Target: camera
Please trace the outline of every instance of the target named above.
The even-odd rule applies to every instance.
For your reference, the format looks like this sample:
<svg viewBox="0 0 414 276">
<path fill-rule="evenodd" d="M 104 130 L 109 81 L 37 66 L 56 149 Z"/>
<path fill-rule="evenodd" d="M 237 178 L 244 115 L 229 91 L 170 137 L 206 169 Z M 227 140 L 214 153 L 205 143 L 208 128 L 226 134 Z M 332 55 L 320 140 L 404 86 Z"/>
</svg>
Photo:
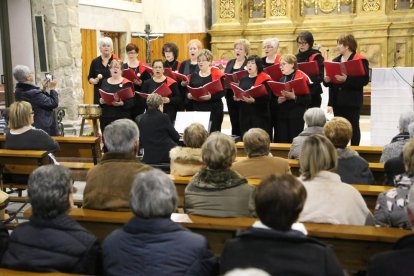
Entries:
<svg viewBox="0 0 414 276">
<path fill-rule="evenodd" d="M 45 73 L 45 79 L 48 83 L 49 82 L 53 80 L 53 75 L 49 73 Z"/>
</svg>

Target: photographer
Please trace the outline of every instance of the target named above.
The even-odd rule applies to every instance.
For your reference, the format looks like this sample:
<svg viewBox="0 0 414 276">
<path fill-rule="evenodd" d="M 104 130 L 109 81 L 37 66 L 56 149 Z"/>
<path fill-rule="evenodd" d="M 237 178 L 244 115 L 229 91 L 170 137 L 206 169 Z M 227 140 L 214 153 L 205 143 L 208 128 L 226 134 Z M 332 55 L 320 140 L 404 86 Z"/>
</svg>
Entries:
<svg viewBox="0 0 414 276">
<path fill-rule="evenodd" d="M 26 101 L 31 103 L 34 114 L 34 126 L 39 129 L 43 130 L 52 136 L 58 135 L 56 120 L 53 111 L 58 105 L 58 92 L 55 90 L 56 82 L 51 74 L 46 74 L 46 78 L 42 83 L 42 89 L 34 84 L 34 73 L 27 66 L 21 65 L 16 65 L 13 70 L 13 75 L 16 81 L 17 81 L 15 93 L 15 101 Z"/>
</svg>

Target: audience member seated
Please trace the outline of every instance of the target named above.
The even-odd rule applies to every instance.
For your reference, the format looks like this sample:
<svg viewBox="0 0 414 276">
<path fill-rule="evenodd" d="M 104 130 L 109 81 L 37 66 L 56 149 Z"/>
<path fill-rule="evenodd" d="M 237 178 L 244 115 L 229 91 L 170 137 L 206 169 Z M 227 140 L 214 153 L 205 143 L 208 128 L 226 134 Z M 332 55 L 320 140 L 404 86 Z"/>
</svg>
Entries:
<svg viewBox="0 0 414 276">
<path fill-rule="evenodd" d="M 371 258 L 368 267 L 368 275 L 371 276 L 379 275 L 383 276 L 406 275 L 412 275 L 414 270 L 414 235 L 412 234 L 403 237 L 397 241 L 393 247 L 393 251 L 380 253 L 376 255 Z M 414 188 L 412 187 L 409 192 L 408 199 L 408 204 L 406 209 L 409 222 L 413 231 L 414 219 Z"/>
<path fill-rule="evenodd" d="M 44 150 L 50 152 L 54 152 L 59 150 L 59 146 L 57 142 L 50 137 L 45 131 L 32 127 L 33 121 L 33 112 L 31 104 L 25 101 L 17 101 L 10 105 L 8 126 L 9 130 L 6 132 L 5 143 L 5 149 L 26 150 Z"/>
<path fill-rule="evenodd" d="M 408 203 L 408 193 L 414 181 L 414 140 L 411 140 L 407 143 L 406 143 L 403 149 L 404 164 L 406 171 L 404 174 L 398 175 L 395 179 L 395 183 L 396 187 L 380 194 L 379 194 L 374 214 L 376 222 L 383 226 L 403 228 L 410 229 L 410 225 L 408 219 L 406 211 L 406 207 Z"/>
<path fill-rule="evenodd" d="M 312 135 L 305 140 L 303 145 L 300 159 L 301 179 L 307 191 L 307 199 L 299 220 L 305 222 L 357 225 L 374 225 L 374 219 L 365 202 L 360 193 L 352 186 L 341 182 L 340 176 L 335 173 L 338 160 L 336 151 L 333 145 L 325 136 L 319 135 Z"/>
<path fill-rule="evenodd" d="M 299 159 L 300 154 L 302 145 L 304 140 L 308 137 L 313 134 L 323 134 L 323 128 L 326 122 L 326 118 L 325 113 L 321 108 L 313 107 L 315 108 L 309 108 L 304 114 L 303 118 L 307 127 L 296 137 L 293 139 L 290 150 L 288 154 L 288 158 L 293 159 Z"/>
<path fill-rule="evenodd" d="M 254 211 L 254 195 L 255 187 L 248 184 L 246 179 L 234 171 L 230 169 L 231 165 L 235 159 L 236 153 L 236 149 L 234 141 L 228 136 L 219 132 L 213 132 L 207 139 L 202 148 L 202 158 L 207 168 L 202 168 L 191 180 L 185 190 L 185 210 L 187 213 L 214 217 L 249 217 L 253 215 Z"/>
<path fill-rule="evenodd" d="M 2 257 L 8 246 L 9 240 L 9 235 L 8 231 L 5 226 L 5 225 L 1 219 L 0 222 L 0 259 L 1 261 Z"/>
<path fill-rule="evenodd" d="M 288 175 L 272 175 L 262 181 L 257 189 L 255 197 L 256 212 L 261 221 L 255 223 L 251 228 L 238 234 L 237 238 L 227 241 L 221 255 L 220 270 L 222 274 L 234 268 L 246 268 L 253 267 L 262 269 L 272 275 L 343 275 L 342 270 L 331 248 L 315 239 L 307 237 L 304 233 L 292 229 L 292 225 L 297 219 L 304 206 L 306 198 L 306 191 L 302 184 L 295 177 Z"/>
<path fill-rule="evenodd" d="M 170 174 L 174 175 L 183 176 L 191 176 L 198 172 L 204 165 L 201 155 L 201 147 L 207 138 L 209 134 L 202 124 L 194 123 L 185 128 L 183 135 L 183 140 L 185 147 L 178 146 L 170 150 Z"/>
<path fill-rule="evenodd" d="M 405 172 L 405 169 L 403 157 L 403 152 L 402 152 L 396 157 L 392 158 L 388 160 L 384 163 L 384 167 L 385 179 L 384 184 L 389 186 L 393 186 L 395 185 L 395 181 L 394 180 L 395 176 L 399 175 Z M 414 136 L 414 123 L 410 123 L 408 126 L 408 130 L 410 138 L 411 140 Z"/>
<path fill-rule="evenodd" d="M 14 96 L 15 96 L 16 101 L 26 101 L 30 103 L 33 109 L 34 113 L 33 119 L 35 128 L 43 130 L 50 135 L 55 136 L 60 134 L 57 128 L 57 124 L 54 112 L 54 109 L 58 107 L 59 100 L 58 93 L 55 89 L 57 84 L 56 80 L 50 80 L 46 79 L 42 81 L 42 89 L 34 84 L 35 79 L 34 72 L 28 67 L 24 65 L 18 65 L 13 68 L 13 76 L 17 82 Z"/>
<path fill-rule="evenodd" d="M 137 156 L 139 145 L 139 131 L 135 123 L 128 119 L 118 119 L 106 127 L 103 134 L 105 143 L 108 150 L 102 158 L 101 162 L 90 170 L 87 175 L 83 198 L 83 208 L 119 211 L 130 210 L 129 199 L 129 195 L 132 185 L 133 180 L 136 174 L 151 169 L 151 167 L 143 164 L 138 161 Z"/>
<path fill-rule="evenodd" d="M 390 144 L 385 145 L 381 156 L 380 161 L 385 163 L 388 160 L 392 158 L 397 157 L 401 154 L 403 147 L 410 137 L 408 131 L 408 127 L 410 123 L 414 122 L 414 111 L 407 111 L 400 114 L 399 121 L 399 129 L 400 133 L 394 137 L 392 139 Z"/>
<path fill-rule="evenodd" d="M 145 114 L 143 114 L 139 121 L 138 125 L 141 132 L 140 139 L 141 145 L 144 149 L 143 162 L 149 164 L 170 163 L 169 154 L 170 150 L 178 144 L 180 136 L 172 124 L 168 115 L 163 112 L 163 99 L 159 94 L 153 93 L 148 96 L 147 103 L 148 108 Z"/>
<path fill-rule="evenodd" d="M 348 120 L 342 117 L 335 117 L 328 122 L 327 122 L 324 128 L 324 134 L 332 143 L 336 148 L 338 159 L 338 163 L 337 172 L 341 178 L 341 181 L 350 184 L 374 184 L 374 177 L 368 166 L 368 162 L 363 158 L 359 156 L 358 152 L 352 149 L 347 147 L 352 137 L 352 126 Z"/>
<path fill-rule="evenodd" d="M 120 229 L 115 231 L 106 238 L 103 245 L 105 275 L 215 275 L 217 268 L 217 261 L 208 248 L 207 240 L 203 236 L 190 232 L 179 224 L 171 221 L 170 217 L 177 207 L 178 198 L 175 186 L 167 175 L 161 171 L 156 169 L 136 175 L 134 182 L 130 199 L 131 208 L 135 216 Z"/>
<path fill-rule="evenodd" d="M 289 164 L 287 160 L 282 158 L 269 156 L 270 152 L 270 138 L 268 133 L 262 129 L 258 128 L 250 128 L 243 136 L 244 147 L 248 157 L 247 159 L 235 162 L 232 166 L 232 169 L 241 175 L 246 178 L 257 178 L 262 179 L 274 173 L 284 174 L 291 173 Z"/>
<path fill-rule="evenodd" d="M 46 165 L 38 168 L 30 175 L 28 185 L 28 194 L 30 203 L 32 207 L 32 215 L 29 221 L 19 224 L 11 234 L 9 246 L 2 259 L 1 266 L 11 269 L 44 272 L 57 272 L 83 274 L 99 274 L 101 265 L 101 252 L 99 244 L 95 237 L 66 214 L 73 205 L 72 188 L 73 181 L 69 169 L 55 165 Z"/>
</svg>

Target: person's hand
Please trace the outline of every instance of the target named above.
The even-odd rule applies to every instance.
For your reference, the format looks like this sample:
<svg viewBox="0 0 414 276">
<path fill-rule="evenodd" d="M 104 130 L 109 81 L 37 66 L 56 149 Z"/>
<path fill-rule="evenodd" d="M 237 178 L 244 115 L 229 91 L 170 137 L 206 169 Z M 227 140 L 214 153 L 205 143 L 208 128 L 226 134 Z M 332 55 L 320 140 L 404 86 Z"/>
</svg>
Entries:
<svg viewBox="0 0 414 276">
<path fill-rule="evenodd" d="M 106 104 L 106 103 L 103 98 L 99 98 L 100 105 L 101 104 Z"/>
<path fill-rule="evenodd" d="M 90 78 L 89 81 L 89 83 L 95 85 L 99 83 L 99 78 Z"/>
<path fill-rule="evenodd" d="M 281 91 L 283 96 L 287 99 L 285 100 L 295 100 L 296 98 L 296 94 L 295 96 L 294 91 Z"/>
<path fill-rule="evenodd" d="M 278 104 L 280 104 L 286 101 L 286 98 L 283 96 L 279 97 L 278 98 Z"/>
<path fill-rule="evenodd" d="M 182 81 L 181 84 L 181 86 L 185 87 L 188 86 L 188 82 L 186 81 Z"/>
<path fill-rule="evenodd" d="M 165 104 L 170 103 L 170 99 L 167 97 L 162 97 L 164 105 Z"/>
<path fill-rule="evenodd" d="M 340 82 L 345 82 L 347 78 L 347 75 L 345 74 L 341 74 L 343 75 L 335 75 L 336 80 Z"/>
<path fill-rule="evenodd" d="M 202 96 L 199 97 L 199 99 L 203 101 L 207 101 L 211 99 L 211 95 L 209 92 L 209 94 Z"/>
<path fill-rule="evenodd" d="M 327 113 L 333 113 L 333 109 L 332 106 L 327 106 Z"/>
<path fill-rule="evenodd" d="M 117 107 L 125 105 L 124 104 L 124 103 L 121 99 L 120 101 L 116 101 L 112 102 L 112 105 Z"/>
<path fill-rule="evenodd" d="M 48 87 L 52 90 L 54 90 L 55 89 L 57 84 L 56 80 L 52 80 L 47 83 L 47 87 Z"/>
<path fill-rule="evenodd" d="M 246 97 L 247 96 L 242 96 L 241 100 L 247 103 L 251 104 L 255 102 L 255 99 L 254 98 L 250 96 Z"/>
<path fill-rule="evenodd" d="M 324 78 L 324 82 L 328 83 L 331 82 L 331 78 L 329 76 L 325 76 Z"/>
<path fill-rule="evenodd" d="M 233 95 L 233 100 L 239 102 L 241 99 L 234 96 Z"/>
<path fill-rule="evenodd" d="M 142 84 L 142 80 L 140 79 L 134 79 L 134 84 L 137 85 L 141 85 Z"/>
<path fill-rule="evenodd" d="M 187 96 L 188 99 L 193 100 L 194 100 L 194 98 L 191 93 L 188 93 Z"/>
</svg>

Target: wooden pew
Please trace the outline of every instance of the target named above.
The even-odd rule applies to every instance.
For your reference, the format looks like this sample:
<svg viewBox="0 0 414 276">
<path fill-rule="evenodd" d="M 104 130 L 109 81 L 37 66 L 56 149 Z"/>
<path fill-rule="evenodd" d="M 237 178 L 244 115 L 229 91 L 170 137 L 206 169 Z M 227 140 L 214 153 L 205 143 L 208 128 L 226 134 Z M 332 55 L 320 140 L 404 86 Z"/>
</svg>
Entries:
<svg viewBox="0 0 414 276">
<path fill-rule="evenodd" d="M 372 146 L 349 146 L 349 148 L 353 149 L 359 153 L 359 155 L 365 159 L 369 162 L 380 162 L 380 158 L 384 147 Z M 288 158 L 288 153 L 290 149 L 291 145 L 290 143 L 270 143 L 270 150 L 272 155 L 285 158 Z M 237 142 L 236 144 L 237 152 L 237 156 L 246 156 L 244 149 L 244 142 Z"/>
<path fill-rule="evenodd" d="M 380 193 L 388 190 L 394 187 L 389 186 L 375 185 L 351 184 L 355 188 L 360 192 L 364 199 L 369 209 L 372 211 L 374 210 L 377 198 Z M 176 187 L 179 198 L 179 207 L 184 206 L 184 201 L 185 189 L 192 177 L 190 176 L 179 176 L 169 175 L 171 179 L 174 183 Z M 260 179 L 247 179 L 249 184 L 256 186 L 260 184 Z"/>
<path fill-rule="evenodd" d="M 5 174 L 16 176 L 22 178 L 27 178 L 30 173 L 41 165 L 48 164 L 49 160 L 46 151 L 28 150 L 14 150 L 0 149 L 0 172 L 3 188 L 18 189 L 19 190 L 19 197 L 21 196 L 21 190 L 26 189 L 28 183 L 17 183 L 10 181 L 6 181 Z M 11 197 L 10 200 L 13 201 L 26 201 L 26 198 L 20 198 Z"/>
<path fill-rule="evenodd" d="M 412 231 L 393 228 L 382 228 L 370 226 L 361 226 L 339 225 L 305 223 L 309 236 L 314 237 L 332 246 L 343 268 L 352 271 L 365 270 L 370 257 L 377 253 L 390 250 L 395 242 L 401 237 L 412 233 Z M 192 222 L 180 222 L 183 226 L 203 235 L 208 239 L 211 247 L 214 252 L 219 255 L 221 252 L 225 241 L 230 238 L 234 237 L 237 231 L 244 230 L 252 225 L 256 220 L 252 218 L 213 218 L 188 215 Z M 130 212 L 114 212 L 80 209 L 71 209 L 69 215 L 97 236 L 100 242 L 115 229 L 119 228 L 134 215 Z M 30 211 L 25 211 L 25 217 L 30 216 Z"/>
<path fill-rule="evenodd" d="M 43 275 L 46 276 L 72 276 L 81 275 L 79 274 L 71 274 L 55 272 L 43 272 L 45 273 L 36 272 L 22 271 L 0 268 L 0 276 L 39 276 Z"/>
</svg>

